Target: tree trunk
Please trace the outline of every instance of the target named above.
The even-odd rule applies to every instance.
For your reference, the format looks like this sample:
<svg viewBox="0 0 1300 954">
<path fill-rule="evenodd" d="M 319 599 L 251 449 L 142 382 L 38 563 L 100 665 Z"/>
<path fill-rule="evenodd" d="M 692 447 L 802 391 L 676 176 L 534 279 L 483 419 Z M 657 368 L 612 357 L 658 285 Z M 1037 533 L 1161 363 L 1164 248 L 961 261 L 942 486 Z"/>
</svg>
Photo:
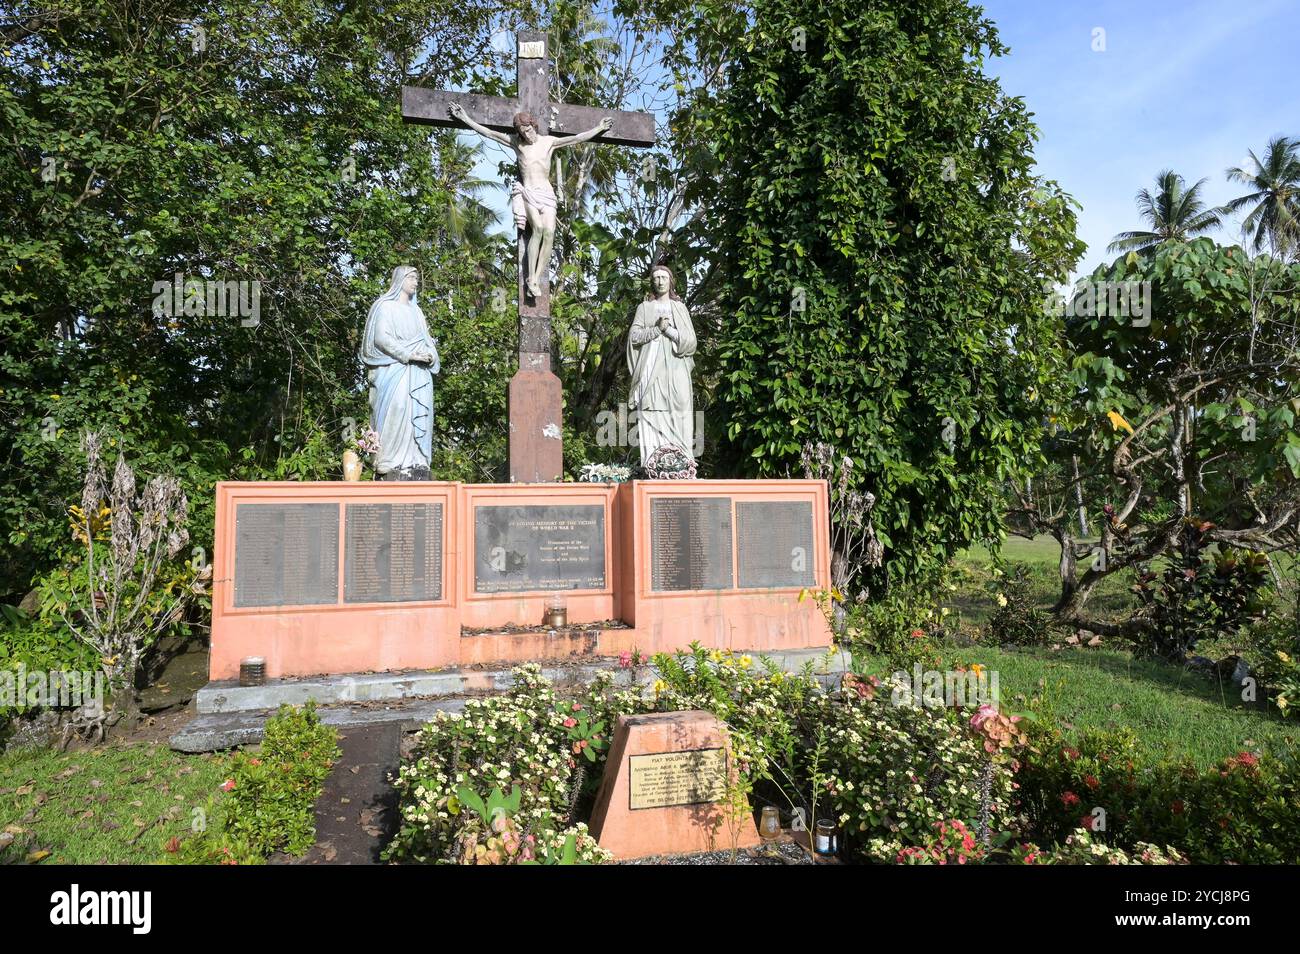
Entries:
<svg viewBox="0 0 1300 954">
<path fill-rule="evenodd" d="M 1083 495 L 1077 454 L 1072 459 L 1075 492 L 1081 536 L 1085 537 L 1089 535 L 1087 520 L 1087 513 Z"/>
</svg>

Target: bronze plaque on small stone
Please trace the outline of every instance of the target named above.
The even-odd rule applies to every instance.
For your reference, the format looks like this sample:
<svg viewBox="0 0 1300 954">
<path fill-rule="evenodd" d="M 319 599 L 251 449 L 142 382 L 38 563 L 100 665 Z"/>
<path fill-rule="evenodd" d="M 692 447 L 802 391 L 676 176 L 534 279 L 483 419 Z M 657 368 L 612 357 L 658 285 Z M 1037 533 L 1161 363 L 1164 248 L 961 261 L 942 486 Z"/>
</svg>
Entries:
<svg viewBox="0 0 1300 954">
<path fill-rule="evenodd" d="M 737 502 L 738 588 L 788 588 L 815 586 L 813 508 L 810 501 Z"/>
<path fill-rule="evenodd" d="M 725 751 L 720 748 L 628 756 L 630 810 L 658 808 L 719 802 L 725 797 L 727 776 Z"/>
<path fill-rule="evenodd" d="M 474 509 L 475 535 L 475 591 L 479 593 L 604 589 L 606 585 L 605 504 L 591 505 L 545 505 L 527 506 L 477 505 Z"/>
<path fill-rule="evenodd" d="M 732 585 L 733 562 L 731 497 L 655 497 L 651 504 L 651 588 L 655 591 L 729 589 Z"/>
<path fill-rule="evenodd" d="M 442 598 L 443 554 L 443 504 L 439 503 L 383 503 L 347 504 L 345 516 L 344 600 L 349 603 L 438 601 Z"/>
<path fill-rule="evenodd" d="M 261 504 L 245 503 L 236 505 L 234 607 L 335 604 L 338 592 L 338 546 L 339 508 L 337 504 Z"/>
</svg>

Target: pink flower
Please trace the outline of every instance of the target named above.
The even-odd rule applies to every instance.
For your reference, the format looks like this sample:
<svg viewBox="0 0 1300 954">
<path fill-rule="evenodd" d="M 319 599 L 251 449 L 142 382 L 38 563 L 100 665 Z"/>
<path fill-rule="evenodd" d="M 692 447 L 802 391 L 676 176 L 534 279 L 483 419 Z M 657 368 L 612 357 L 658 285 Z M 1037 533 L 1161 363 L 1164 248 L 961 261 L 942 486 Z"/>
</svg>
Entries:
<svg viewBox="0 0 1300 954">
<path fill-rule="evenodd" d="M 996 708 L 990 704 L 987 703 L 980 706 L 975 715 L 971 717 L 970 722 L 971 727 L 977 731 L 981 729 L 986 721 L 997 716 L 998 712 Z"/>
<path fill-rule="evenodd" d="M 1065 807 L 1070 807 L 1079 804 L 1081 800 L 1078 795 L 1071 791 L 1067 791 L 1060 797 Z"/>
<path fill-rule="evenodd" d="M 563 722 L 564 727 L 571 728 L 577 724 L 576 720 L 570 717 L 571 718 L 566 718 Z"/>
<path fill-rule="evenodd" d="M 228 792 L 232 790 L 237 786 L 233 779 L 228 779 L 219 787 L 224 791 Z"/>
<path fill-rule="evenodd" d="M 619 656 L 619 666 L 622 668 L 630 668 L 632 664 L 632 655 L 630 651 L 622 651 Z"/>
<path fill-rule="evenodd" d="M 583 707 L 580 703 L 574 702 L 572 704 L 571 711 L 578 712 L 576 711 L 581 711 Z"/>
</svg>

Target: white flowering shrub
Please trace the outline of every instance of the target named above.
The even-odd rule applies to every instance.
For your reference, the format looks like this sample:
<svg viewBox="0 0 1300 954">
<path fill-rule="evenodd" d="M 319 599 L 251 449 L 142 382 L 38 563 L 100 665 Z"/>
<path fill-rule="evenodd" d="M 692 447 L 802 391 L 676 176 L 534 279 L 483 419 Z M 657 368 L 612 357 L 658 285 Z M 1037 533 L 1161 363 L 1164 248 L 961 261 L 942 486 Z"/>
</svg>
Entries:
<svg viewBox="0 0 1300 954">
<path fill-rule="evenodd" d="M 957 818 L 973 828 L 984 810 L 991 830 L 1000 831 L 1009 820 L 1012 777 L 1008 764 L 990 763 L 981 741 L 950 711 L 893 704 L 887 694 L 872 699 L 859 699 L 847 703 L 824 700 L 824 750 L 821 780 L 843 832 L 859 855 L 874 861 L 894 862 L 898 853 L 891 848 L 884 857 L 872 853 L 870 838 L 881 837 L 905 846 L 926 845 L 938 823 Z M 982 805 L 982 776 L 989 775 L 988 804 Z"/>
<path fill-rule="evenodd" d="M 644 708 L 631 693 L 614 691 L 609 676 L 598 677 L 578 699 L 560 699 L 535 663 L 514 669 L 514 686 L 501 696 L 468 701 L 462 714 L 443 713 L 420 729 L 410 755 L 401 766 L 396 781 L 402 825 L 384 855 L 389 859 L 425 863 L 456 862 L 481 863 L 554 862 L 601 863 L 610 857 L 575 818 L 598 784 L 616 715 Z M 511 795 L 517 787 L 520 801 L 508 818 L 485 819 L 465 805 L 464 789 L 487 802 L 494 790 Z M 573 851 L 564 851 L 571 835 Z"/>
<path fill-rule="evenodd" d="M 892 862 L 901 847 L 925 844 L 938 823 L 959 818 L 974 827 L 984 808 L 990 829 L 999 830 L 1009 814 L 1011 787 L 1010 765 L 991 765 L 980 738 L 965 727 L 965 717 L 956 711 L 892 704 L 888 690 L 827 694 L 810 672 L 792 675 L 755 662 L 750 657 L 696 646 L 688 653 L 653 658 L 661 677 L 656 683 L 656 708 L 663 710 L 699 708 L 714 712 L 728 725 L 741 772 L 749 778 L 757 800 L 803 810 L 806 818 L 836 817 L 841 835 L 842 856 Z M 871 851 L 872 838 L 893 846 L 888 858 Z M 983 776 L 989 776 L 987 806 L 981 794 Z"/>
<path fill-rule="evenodd" d="M 1163 847 L 1140 841 L 1129 851 L 1097 841 L 1089 830 L 1081 827 L 1066 838 L 1064 843 L 1053 850 L 1045 853 L 1034 863 L 1070 865 L 1169 865 L 1188 864 L 1188 859 L 1176 849 L 1170 846 Z"/>
</svg>

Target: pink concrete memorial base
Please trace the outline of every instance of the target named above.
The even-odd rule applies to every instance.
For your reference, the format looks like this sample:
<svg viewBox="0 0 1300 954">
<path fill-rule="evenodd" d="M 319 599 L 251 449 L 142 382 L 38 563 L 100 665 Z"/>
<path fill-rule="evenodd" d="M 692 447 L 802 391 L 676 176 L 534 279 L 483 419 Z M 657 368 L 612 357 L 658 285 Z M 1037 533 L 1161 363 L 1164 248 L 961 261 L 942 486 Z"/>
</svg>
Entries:
<svg viewBox="0 0 1300 954">
<path fill-rule="evenodd" d="M 619 717 L 590 826 L 591 834 L 618 859 L 748 848 L 761 843 L 747 803 L 734 804 L 728 790 L 737 778 L 723 726 L 713 714 L 702 711 L 682 711 Z"/>
<path fill-rule="evenodd" d="M 602 484 L 578 483 L 469 485 L 449 482 L 224 482 L 217 484 L 210 679 L 233 679 L 244 656 L 263 657 L 268 678 L 515 663 L 532 660 L 672 652 L 697 642 L 707 648 L 762 652 L 830 646 L 830 629 L 815 600 L 799 600 L 801 590 L 830 587 L 828 485 L 816 480 L 693 480 Z M 559 631 L 542 626 L 548 599 L 563 597 L 569 626 Z"/>
</svg>

